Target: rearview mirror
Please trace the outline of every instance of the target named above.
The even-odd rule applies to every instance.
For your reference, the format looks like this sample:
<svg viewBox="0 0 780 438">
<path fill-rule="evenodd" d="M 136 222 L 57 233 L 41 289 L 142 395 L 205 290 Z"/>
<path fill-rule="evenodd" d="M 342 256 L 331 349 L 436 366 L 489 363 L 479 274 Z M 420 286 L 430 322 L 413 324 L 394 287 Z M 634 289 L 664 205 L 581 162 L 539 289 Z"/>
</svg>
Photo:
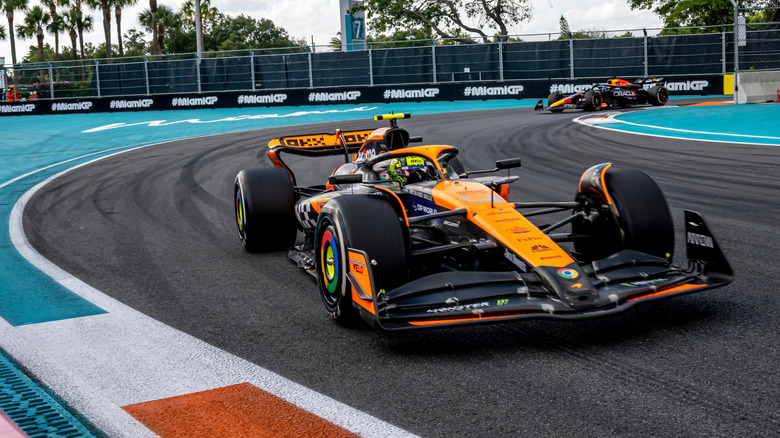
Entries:
<svg viewBox="0 0 780 438">
<path fill-rule="evenodd" d="M 498 160 L 495 164 L 497 169 L 508 169 L 512 168 L 521 167 L 521 158 L 512 158 L 510 159 Z"/>
</svg>

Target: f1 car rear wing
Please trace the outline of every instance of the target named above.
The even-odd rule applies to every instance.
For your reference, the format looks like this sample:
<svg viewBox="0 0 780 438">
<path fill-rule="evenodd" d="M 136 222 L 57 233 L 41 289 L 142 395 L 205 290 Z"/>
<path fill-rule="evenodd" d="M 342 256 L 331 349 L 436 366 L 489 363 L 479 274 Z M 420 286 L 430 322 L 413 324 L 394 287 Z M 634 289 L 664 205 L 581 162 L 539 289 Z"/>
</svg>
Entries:
<svg viewBox="0 0 780 438">
<path fill-rule="evenodd" d="M 659 78 L 639 78 L 632 83 L 637 84 L 643 84 L 641 85 L 649 84 L 653 84 L 664 85 L 666 81 L 663 77 Z"/>
<path fill-rule="evenodd" d="M 344 147 L 350 153 L 357 152 L 365 141 L 376 128 L 348 131 L 337 131 L 334 133 L 326 133 L 308 134 L 279 137 L 271 140 L 268 145 L 270 149 L 269 153 L 273 152 L 277 154 L 282 151 L 300 155 L 333 155 L 344 154 Z"/>
</svg>

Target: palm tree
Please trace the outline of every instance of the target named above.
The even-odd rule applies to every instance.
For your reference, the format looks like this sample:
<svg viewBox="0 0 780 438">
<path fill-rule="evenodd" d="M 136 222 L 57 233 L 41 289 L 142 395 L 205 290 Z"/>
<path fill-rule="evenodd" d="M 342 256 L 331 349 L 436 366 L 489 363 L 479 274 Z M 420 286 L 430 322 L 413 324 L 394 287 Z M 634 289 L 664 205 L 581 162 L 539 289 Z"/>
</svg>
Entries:
<svg viewBox="0 0 780 438">
<path fill-rule="evenodd" d="M 102 12 L 106 51 L 106 58 L 110 59 L 112 57 L 111 36 L 111 5 L 115 2 L 112 0 L 87 0 L 87 4 L 93 9 L 100 9 Z"/>
<path fill-rule="evenodd" d="M 61 17 L 63 21 L 63 30 L 67 31 L 71 41 L 71 50 L 72 58 L 74 61 L 78 59 L 77 48 L 77 35 L 78 23 L 76 11 L 72 8 L 65 12 Z"/>
<path fill-rule="evenodd" d="M 159 43 L 158 26 L 158 9 L 157 0 L 149 0 L 149 6 L 150 26 L 152 30 L 153 37 L 152 41 L 153 41 L 152 47 L 153 45 L 152 55 L 162 55 L 162 47 Z"/>
<path fill-rule="evenodd" d="M 4 26 L 0 25 L 0 40 L 4 40 L 7 38 L 6 31 Z"/>
<path fill-rule="evenodd" d="M 121 21 L 122 9 L 136 4 L 139 0 L 114 0 L 114 11 L 116 20 L 116 24 L 118 44 L 119 56 L 124 57 L 123 43 L 122 38 L 121 25 Z"/>
<path fill-rule="evenodd" d="M 0 0 L 0 9 L 5 12 L 9 27 L 9 37 L 13 65 L 17 64 L 16 50 L 15 46 L 14 19 L 14 13 L 17 11 L 23 11 L 27 9 L 27 0 Z"/>
<path fill-rule="evenodd" d="M 217 8 L 211 5 L 210 0 L 200 0 L 200 21 L 204 31 L 208 30 L 205 24 L 212 22 L 220 14 Z M 181 13 L 185 16 L 185 20 L 192 22 L 193 26 L 197 26 L 196 12 L 195 9 L 194 0 L 186 0 L 181 9 Z M 200 38 L 201 38 L 200 47 L 203 47 L 203 34 L 201 31 Z"/>
<path fill-rule="evenodd" d="M 65 6 L 69 0 L 40 0 L 42 5 L 49 9 L 49 14 L 51 18 L 51 22 L 47 29 L 55 35 L 55 60 L 59 60 L 59 34 L 63 29 L 62 19 L 57 11 L 57 6 Z"/>
<path fill-rule="evenodd" d="M 38 53 L 38 61 L 42 63 L 45 61 L 43 47 L 44 33 L 44 29 L 48 26 L 51 21 L 51 16 L 40 7 L 36 5 L 29 10 L 22 25 L 17 26 L 17 31 L 22 38 L 28 38 L 37 37 Z M 40 70 L 39 83 L 45 82 L 45 70 Z"/>
<path fill-rule="evenodd" d="M 140 13 L 138 18 L 140 23 L 144 26 L 145 30 L 153 33 L 158 38 L 153 43 L 154 50 L 156 55 L 161 55 L 164 47 L 165 33 L 166 29 L 170 29 L 179 24 L 178 18 L 172 9 L 164 5 L 158 5 L 156 14 L 152 14 L 151 9 L 145 9 Z M 153 27 L 155 22 L 158 27 Z"/>
<path fill-rule="evenodd" d="M 75 15 L 77 27 L 77 31 L 80 43 L 80 49 L 81 59 L 85 59 L 84 46 L 84 39 L 83 35 L 84 31 L 89 32 L 93 31 L 93 18 L 90 14 L 85 16 L 83 11 L 85 4 L 85 0 L 70 0 L 70 9 Z"/>
</svg>

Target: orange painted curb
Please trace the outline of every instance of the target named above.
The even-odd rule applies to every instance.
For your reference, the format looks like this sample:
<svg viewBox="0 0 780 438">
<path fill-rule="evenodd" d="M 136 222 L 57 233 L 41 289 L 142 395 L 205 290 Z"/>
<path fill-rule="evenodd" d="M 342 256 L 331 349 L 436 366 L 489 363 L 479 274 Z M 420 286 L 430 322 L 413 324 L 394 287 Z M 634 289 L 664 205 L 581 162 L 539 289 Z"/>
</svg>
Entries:
<svg viewBox="0 0 780 438">
<path fill-rule="evenodd" d="M 244 383 L 221 388 L 164 399 L 125 406 L 123 409 L 162 438 L 185 437 L 198 437 L 209 438 L 228 437 L 232 438 L 247 437 L 337 437 L 352 438 L 356 435 L 317 416 L 248 383 Z"/>
</svg>

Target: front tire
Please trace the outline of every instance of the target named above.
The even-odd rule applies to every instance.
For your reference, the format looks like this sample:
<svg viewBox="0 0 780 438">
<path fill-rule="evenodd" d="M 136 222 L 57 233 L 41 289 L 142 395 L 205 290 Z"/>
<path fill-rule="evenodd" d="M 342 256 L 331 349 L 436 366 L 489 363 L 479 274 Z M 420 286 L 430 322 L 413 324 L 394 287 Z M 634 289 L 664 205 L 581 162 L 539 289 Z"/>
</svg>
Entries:
<svg viewBox="0 0 780 438">
<path fill-rule="evenodd" d="M 552 104 L 563 99 L 564 99 L 564 95 L 561 91 L 557 91 L 552 93 L 548 96 L 547 103 L 548 109 L 552 112 L 557 113 L 561 112 L 565 109 L 562 107 L 549 108 Z"/>
<path fill-rule="evenodd" d="M 285 249 L 294 243 L 297 230 L 297 221 L 295 217 L 295 193 L 289 173 L 283 168 L 258 168 L 239 171 L 234 184 L 234 200 L 235 216 L 239 237 L 244 248 L 249 252 L 261 252 Z"/>
<path fill-rule="evenodd" d="M 319 292 L 326 309 L 334 320 L 343 325 L 353 325 L 358 319 L 358 313 L 353 304 L 351 284 L 347 278 L 349 271 L 348 248 L 364 251 L 368 257 L 374 284 L 374 293 L 381 293 L 399 286 L 407 281 L 408 273 L 407 261 L 408 257 L 407 240 L 397 213 L 391 204 L 384 199 L 366 196 L 345 195 L 331 200 L 323 208 L 319 216 L 315 233 L 316 268 Z"/>
<path fill-rule="evenodd" d="M 601 201 L 590 198 L 589 203 L 597 206 L 602 214 L 591 224 L 581 220 L 572 223 L 572 231 L 576 234 L 584 234 L 588 237 L 574 241 L 575 251 L 589 260 L 595 260 L 603 258 L 625 249 L 631 249 L 671 260 L 674 250 L 674 227 L 670 211 L 666 199 L 657 184 L 646 174 L 637 170 L 609 168 L 604 175 L 606 189 L 613 206 L 598 205 Z"/>
<path fill-rule="evenodd" d="M 602 105 L 602 96 L 600 92 L 593 90 L 589 90 L 584 94 L 583 99 L 584 109 L 587 111 L 596 111 L 601 109 Z"/>
</svg>

